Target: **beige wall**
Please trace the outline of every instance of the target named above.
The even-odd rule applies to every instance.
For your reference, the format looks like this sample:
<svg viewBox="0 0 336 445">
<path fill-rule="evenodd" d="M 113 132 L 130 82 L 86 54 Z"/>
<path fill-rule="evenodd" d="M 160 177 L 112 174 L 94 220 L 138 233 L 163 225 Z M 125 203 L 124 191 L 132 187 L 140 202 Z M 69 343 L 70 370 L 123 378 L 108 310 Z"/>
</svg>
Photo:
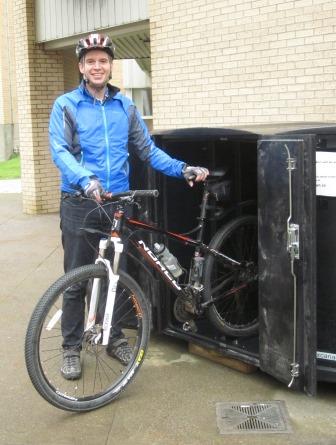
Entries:
<svg viewBox="0 0 336 445">
<path fill-rule="evenodd" d="M 206 0 L 150 0 L 150 12 L 154 129 L 164 129 L 191 126 L 228 126 L 302 121 L 311 122 L 319 121 L 326 122 L 336 121 L 335 89 L 336 85 L 336 2 L 325 0 L 298 0 L 294 1 L 276 0 Z M 34 0 L 17 0 L 13 3 L 16 32 L 16 78 L 21 92 L 17 117 L 20 130 L 20 144 L 22 163 L 23 208 L 26 213 L 42 213 L 59 211 L 58 172 L 51 160 L 48 145 L 48 125 L 51 108 L 55 98 L 78 83 L 76 61 L 70 52 L 45 51 L 42 45 L 35 44 Z M 112 83 L 122 87 L 120 64 L 115 61 Z M 4 73 L 2 69 L 0 83 L 3 89 Z M 0 13 L 1 26 L 5 15 Z"/>
<path fill-rule="evenodd" d="M 14 35 L 13 16 L 13 2 L 9 0 L 0 0 L 0 36 L 2 44 L 0 46 L 0 161 L 7 159 L 18 145 L 17 124 L 17 106 L 15 68 L 15 51 L 13 35 Z"/>
<path fill-rule="evenodd" d="M 64 75 L 64 92 L 70 91 L 78 86 L 80 78 L 79 77 L 77 57 L 76 57 L 74 49 L 68 49 L 63 52 Z"/>
<path fill-rule="evenodd" d="M 7 0 L 0 0 L 0 35 L 2 44 L 0 46 L 0 85 L 2 96 L 0 111 L 0 123 L 13 123 L 13 115 L 16 111 L 16 86 L 13 77 L 15 74 L 15 64 L 12 63 L 15 58 L 13 35 L 13 16 L 12 3 Z"/>
<path fill-rule="evenodd" d="M 54 98 L 64 91 L 63 71 L 63 58 L 61 53 L 44 51 L 43 46 L 35 44 L 34 17 L 34 0 L 16 0 L 14 9 L 16 28 L 16 70 L 17 82 L 20 86 L 20 101 L 18 109 L 18 120 L 20 132 L 20 143 L 22 178 L 23 211 L 27 213 L 45 213 L 57 211 L 59 207 L 58 190 L 58 173 L 51 162 L 48 145 L 48 123 L 51 108 Z"/>
<path fill-rule="evenodd" d="M 156 129 L 190 126 L 227 126 L 266 123 L 308 121 L 336 122 L 336 2 L 328 0 L 299 0 L 295 1 L 275 0 L 207 0 L 196 0 L 192 2 L 185 0 L 149 0 L 150 9 L 153 105 L 154 125 Z"/>
<path fill-rule="evenodd" d="M 112 78 L 110 82 L 113 85 L 119 88 L 120 88 L 121 92 L 124 92 L 123 78 L 122 67 L 122 61 L 120 60 L 115 60 L 113 61 Z"/>
</svg>

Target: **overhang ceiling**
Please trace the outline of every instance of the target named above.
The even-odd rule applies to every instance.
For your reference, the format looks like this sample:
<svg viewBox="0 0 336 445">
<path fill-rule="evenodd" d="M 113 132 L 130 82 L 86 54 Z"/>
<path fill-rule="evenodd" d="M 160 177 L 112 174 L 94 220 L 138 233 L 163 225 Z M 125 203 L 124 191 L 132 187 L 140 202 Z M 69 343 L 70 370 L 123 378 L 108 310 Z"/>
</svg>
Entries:
<svg viewBox="0 0 336 445">
<path fill-rule="evenodd" d="M 135 59 L 139 65 L 145 72 L 150 73 L 151 71 L 149 23 L 147 21 L 142 23 L 137 23 L 133 25 L 129 25 L 100 30 L 98 31 L 110 35 L 114 43 L 116 50 L 116 59 Z M 44 46 L 46 50 L 65 49 L 74 48 L 81 37 L 88 34 L 83 34 L 55 40 L 44 42 Z"/>
<path fill-rule="evenodd" d="M 121 59 L 135 59 L 141 68 L 146 72 L 150 73 L 151 69 L 150 48 L 150 37 L 148 31 L 143 31 L 120 36 L 116 35 L 112 36 L 113 41 L 115 45 L 116 51 L 116 58 Z"/>
</svg>

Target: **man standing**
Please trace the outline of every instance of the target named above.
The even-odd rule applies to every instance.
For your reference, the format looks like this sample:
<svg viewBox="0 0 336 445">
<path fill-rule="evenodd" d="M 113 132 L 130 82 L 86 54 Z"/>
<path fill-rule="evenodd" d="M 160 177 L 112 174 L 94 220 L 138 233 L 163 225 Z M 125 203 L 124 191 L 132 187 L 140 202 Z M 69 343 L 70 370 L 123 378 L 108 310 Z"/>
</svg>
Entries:
<svg viewBox="0 0 336 445">
<path fill-rule="evenodd" d="M 61 96 L 55 101 L 51 115 L 49 130 L 51 151 L 53 160 L 61 172 L 61 207 L 60 211 L 65 273 L 76 267 L 94 262 L 94 250 L 89 245 L 81 228 L 85 218 L 90 227 L 102 230 L 108 227 L 107 222 L 95 203 L 101 201 L 102 190 L 114 193 L 129 190 L 129 166 L 128 162 L 129 150 L 133 150 L 143 162 L 147 162 L 155 169 L 169 176 L 185 178 L 191 186 L 194 181 L 204 181 L 209 173 L 205 168 L 187 166 L 184 162 L 174 159 L 155 146 L 141 117 L 132 101 L 120 93 L 119 89 L 109 84 L 114 56 L 114 48 L 110 37 L 98 34 L 91 34 L 79 41 L 76 49 L 82 81 L 77 89 Z M 81 374 L 80 354 L 84 325 L 85 296 L 80 292 L 69 292 L 64 295 L 63 302 L 62 328 L 63 344 L 63 365 L 60 371 L 65 379 L 78 379 Z M 114 332 L 110 339 L 107 352 L 126 366 L 131 356 L 131 348 L 121 333 Z M 97 236 L 90 234 L 90 244 L 97 245 Z M 93 200 L 81 199 L 82 193 Z"/>
</svg>

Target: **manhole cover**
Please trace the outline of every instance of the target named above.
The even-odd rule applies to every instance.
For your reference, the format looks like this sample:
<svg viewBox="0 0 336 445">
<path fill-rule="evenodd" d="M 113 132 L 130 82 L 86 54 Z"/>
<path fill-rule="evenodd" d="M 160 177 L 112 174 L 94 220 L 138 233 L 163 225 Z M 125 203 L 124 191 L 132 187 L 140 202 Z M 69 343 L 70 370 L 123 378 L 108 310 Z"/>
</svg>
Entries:
<svg viewBox="0 0 336 445">
<path fill-rule="evenodd" d="M 267 401 L 263 402 L 239 402 L 241 403 L 229 402 L 217 403 L 216 408 L 217 424 L 221 435 L 222 434 L 263 433 L 291 433 L 292 431 L 290 424 L 286 407 L 284 401 Z"/>
</svg>

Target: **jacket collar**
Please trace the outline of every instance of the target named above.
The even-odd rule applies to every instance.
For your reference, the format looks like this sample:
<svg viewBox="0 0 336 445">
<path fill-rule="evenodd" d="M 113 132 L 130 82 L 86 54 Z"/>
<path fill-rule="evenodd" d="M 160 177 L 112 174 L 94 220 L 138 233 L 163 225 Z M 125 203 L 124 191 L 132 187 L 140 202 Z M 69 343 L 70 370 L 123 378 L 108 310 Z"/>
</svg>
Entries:
<svg viewBox="0 0 336 445">
<path fill-rule="evenodd" d="M 105 100 L 109 100 L 114 98 L 116 95 L 116 94 L 120 92 L 120 90 L 119 88 L 108 83 L 105 95 Z M 95 99 L 86 88 L 86 85 L 84 80 L 82 80 L 80 86 L 79 84 L 79 88 L 83 94 L 88 95 L 90 98 Z"/>
</svg>

